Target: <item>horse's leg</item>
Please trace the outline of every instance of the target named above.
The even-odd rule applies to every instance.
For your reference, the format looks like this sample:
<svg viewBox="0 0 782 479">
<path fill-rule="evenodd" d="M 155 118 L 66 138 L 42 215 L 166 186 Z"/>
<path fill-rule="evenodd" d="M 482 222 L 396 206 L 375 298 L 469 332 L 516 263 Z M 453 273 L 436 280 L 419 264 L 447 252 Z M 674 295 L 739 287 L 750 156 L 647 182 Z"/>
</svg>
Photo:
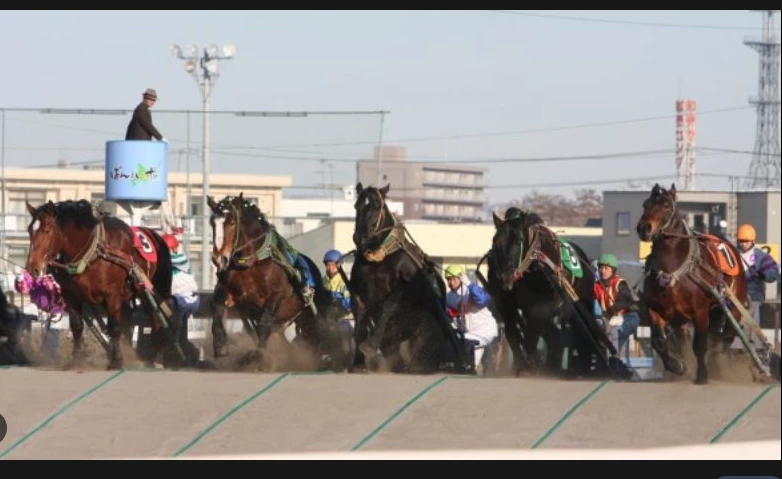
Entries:
<svg viewBox="0 0 782 479">
<path fill-rule="evenodd" d="M 705 358 L 708 349 L 709 329 L 709 317 L 707 311 L 698 315 L 695 319 L 693 345 L 693 351 L 696 355 L 697 365 L 695 384 L 702 385 L 708 383 L 708 373 Z"/>
<path fill-rule="evenodd" d="M 356 296 L 352 296 L 351 307 L 354 319 L 353 341 L 354 347 L 354 355 L 352 359 L 352 364 L 348 369 L 352 372 L 357 366 L 366 365 L 365 359 L 357 345 L 362 344 L 369 336 L 369 322 L 366 318 L 366 309 L 360 297 Z"/>
<path fill-rule="evenodd" d="M 519 326 L 521 319 L 518 311 L 513 304 L 512 300 L 508 299 L 500 301 L 495 300 L 495 304 L 501 317 L 504 327 L 504 331 L 507 344 L 511 351 L 512 355 L 512 374 L 516 376 L 520 374 L 523 365 L 526 360 L 526 356 L 522 351 L 521 345 L 522 341 L 521 333 Z"/>
<path fill-rule="evenodd" d="M 359 344 L 359 350 L 364 354 L 367 367 L 369 370 L 371 365 L 378 367 L 383 364 L 383 356 L 380 351 L 380 347 L 384 338 L 386 328 L 390 319 L 396 312 L 401 301 L 402 293 L 402 289 L 398 289 L 388 296 L 384 302 L 384 307 L 374 329 L 367 340 Z"/>
<path fill-rule="evenodd" d="M 107 317 L 107 326 L 109 338 L 109 361 L 107 369 L 112 370 L 123 368 L 123 361 L 121 349 L 122 319 L 122 301 L 118 298 L 112 298 L 106 306 Z"/>
<path fill-rule="evenodd" d="M 69 308 L 69 324 L 73 339 L 71 367 L 75 367 L 77 368 L 83 366 L 86 358 L 84 347 L 84 340 L 83 336 L 84 328 L 84 319 L 81 311 L 77 311 Z"/>
<path fill-rule="evenodd" d="M 216 358 L 228 356 L 228 337 L 225 329 L 224 320 L 227 314 L 227 308 L 228 292 L 224 285 L 217 285 L 213 292 L 212 303 L 212 333 L 214 357 Z"/>
<path fill-rule="evenodd" d="M 663 362 L 664 368 L 671 373 L 678 375 L 683 375 L 686 371 L 685 363 L 671 354 L 666 335 L 666 323 L 659 313 L 650 308 L 648 310 L 650 323 L 651 337 L 651 343 L 652 347 L 658 354 Z"/>
</svg>

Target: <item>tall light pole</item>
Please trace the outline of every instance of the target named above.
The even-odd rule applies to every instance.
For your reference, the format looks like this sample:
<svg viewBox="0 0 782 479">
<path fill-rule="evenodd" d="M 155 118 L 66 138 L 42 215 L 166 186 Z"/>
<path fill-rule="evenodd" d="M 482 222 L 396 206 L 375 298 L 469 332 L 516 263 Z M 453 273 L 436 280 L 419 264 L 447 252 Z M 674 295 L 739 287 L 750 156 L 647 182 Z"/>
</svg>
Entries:
<svg viewBox="0 0 782 479">
<path fill-rule="evenodd" d="M 211 270 L 207 245 L 209 227 L 207 197 L 209 190 L 210 123 L 209 119 L 210 99 L 214 83 L 219 76 L 218 65 L 219 60 L 233 59 L 237 49 L 230 43 L 220 48 L 213 44 L 204 48 L 199 56 L 199 48 L 190 44 L 184 50 L 177 45 L 171 46 L 171 52 L 173 56 L 185 61 L 184 66 L 185 71 L 193 76 L 199 86 L 202 97 L 203 107 L 202 160 L 203 164 L 202 171 L 202 199 L 201 266 L 201 287 L 205 290 L 210 287 L 210 276 L 207 272 Z"/>
<path fill-rule="evenodd" d="M 0 136 L 0 143 L 2 143 L 0 151 L 0 173 L 2 185 L 2 197 L 1 201 L 2 215 L 2 230 L 0 238 L 0 254 L 4 260 L 6 257 L 6 226 L 7 222 L 6 215 L 6 187 L 5 164 L 5 151 L 6 145 L 5 130 L 6 124 L 5 109 L 2 109 L 2 128 Z"/>
</svg>

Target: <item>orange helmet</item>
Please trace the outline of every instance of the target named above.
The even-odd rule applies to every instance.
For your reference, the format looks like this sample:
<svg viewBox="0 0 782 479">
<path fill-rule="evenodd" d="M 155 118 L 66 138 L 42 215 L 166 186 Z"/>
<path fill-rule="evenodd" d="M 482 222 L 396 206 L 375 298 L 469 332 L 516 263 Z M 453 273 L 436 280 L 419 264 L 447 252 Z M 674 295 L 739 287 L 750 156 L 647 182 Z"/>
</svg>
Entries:
<svg viewBox="0 0 782 479">
<path fill-rule="evenodd" d="M 162 238 L 163 240 L 170 250 L 175 250 L 179 247 L 179 242 L 175 235 L 169 234 L 165 234 Z"/>
<path fill-rule="evenodd" d="M 737 232 L 736 239 L 740 241 L 749 241 L 756 242 L 756 232 L 753 226 L 749 224 L 744 224 L 739 227 Z"/>
</svg>

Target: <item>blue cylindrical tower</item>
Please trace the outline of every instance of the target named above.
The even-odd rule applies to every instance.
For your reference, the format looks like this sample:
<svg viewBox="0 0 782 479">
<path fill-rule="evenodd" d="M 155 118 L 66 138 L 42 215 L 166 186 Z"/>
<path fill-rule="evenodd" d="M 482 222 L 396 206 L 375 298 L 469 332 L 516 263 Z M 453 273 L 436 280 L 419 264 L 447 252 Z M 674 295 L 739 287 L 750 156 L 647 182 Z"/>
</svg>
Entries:
<svg viewBox="0 0 782 479">
<path fill-rule="evenodd" d="M 131 201 L 162 202 L 167 201 L 168 180 L 167 161 L 168 144 L 164 142 L 144 140 L 115 140 L 106 142 L 105 189 L 105 199 L 112 201 Z"/>
</svg>

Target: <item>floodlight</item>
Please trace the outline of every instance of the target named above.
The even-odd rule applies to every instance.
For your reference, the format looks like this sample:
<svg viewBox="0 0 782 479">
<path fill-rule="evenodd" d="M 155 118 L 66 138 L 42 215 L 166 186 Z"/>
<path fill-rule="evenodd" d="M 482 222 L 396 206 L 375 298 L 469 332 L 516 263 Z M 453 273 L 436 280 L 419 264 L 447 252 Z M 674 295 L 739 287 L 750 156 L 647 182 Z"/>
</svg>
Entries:
<svg viewBox="0 0 782 479">
<path fill-rule="evenodd" d="M 181 48 L 177 45 L 175 44 L 170 47 L 170 52 L 173 57 L 181 57 L 182 53 L 182 52 Z"/>
<path fill-rule="evenodd" d="M 198 47 L 194 45 L 190 44 L 185 47 L 185 52 L 187 57 L 192 58 L 197 57 L 198 53 Z"/>
<path fill-rule="evenodd" d="M 194 72 L 197 66 L 195 60 L 191 59 L 188 59 L 184 64 L 184 68 L 186 72 L 190 73 Z"/>
<path fill-rule="evenodd" d="M 207 62 L 206 62 L 205 66 L 208 72 L 213 74 L 217 72 L 218 68 L 218 64 L 216 60 L 211 60 Z"/>
<path fill-rule="evenodd" d="M 236 53 L 236 49 L 234 45 L 232 44 L 225 44 L 222 49 L 223 52 L 223 56 L 227 58 L 232 58 L 235 54 Z"/>
<path fill-rule="evenodd" d="M 217 46 L 218 45 L 212 44 L 208 46 L 206 50 L 209 57 L 215 57 L 219 54 L 219 50 Z"/>
</svg>

